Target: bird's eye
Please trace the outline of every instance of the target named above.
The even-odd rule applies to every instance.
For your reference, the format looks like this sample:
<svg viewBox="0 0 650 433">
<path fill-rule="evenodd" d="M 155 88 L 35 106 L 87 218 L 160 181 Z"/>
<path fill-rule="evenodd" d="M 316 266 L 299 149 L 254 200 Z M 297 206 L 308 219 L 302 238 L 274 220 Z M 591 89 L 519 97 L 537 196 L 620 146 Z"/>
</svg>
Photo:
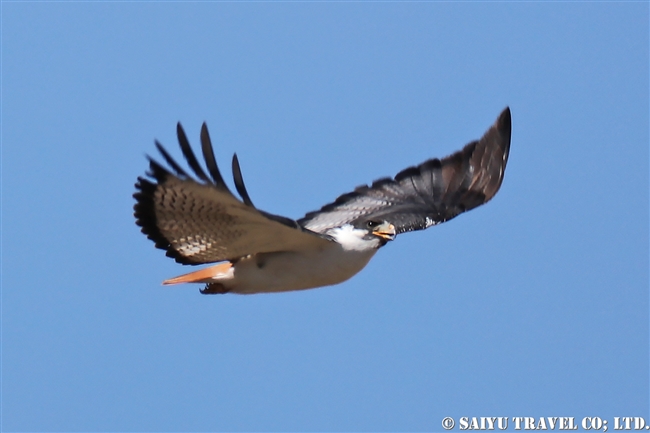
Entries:
<svg viewBox="0 0 650 433">
<path fill-rule="evenodd" d="M 379 223 L 375 221 L 368 221 L 366 224 L 368 228 L 373 228 L 379 225 Z"/>
</svg>

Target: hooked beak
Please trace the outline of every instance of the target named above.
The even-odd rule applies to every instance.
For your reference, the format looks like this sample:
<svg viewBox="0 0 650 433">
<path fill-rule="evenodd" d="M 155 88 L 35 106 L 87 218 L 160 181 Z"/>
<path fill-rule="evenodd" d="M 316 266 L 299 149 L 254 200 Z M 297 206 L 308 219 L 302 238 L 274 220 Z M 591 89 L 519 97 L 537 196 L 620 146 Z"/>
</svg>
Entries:
<svg viewBox="0 0 650 433">
<path fill-rule="evenodd" d="M 395 238 L 396 234 L 396 230 L 394 225 L 388 222 L 384 222 L 375 228 L 375 229 L 372 233 L 377 236 L 387 241 L 391 241 Z"/>
</svg>

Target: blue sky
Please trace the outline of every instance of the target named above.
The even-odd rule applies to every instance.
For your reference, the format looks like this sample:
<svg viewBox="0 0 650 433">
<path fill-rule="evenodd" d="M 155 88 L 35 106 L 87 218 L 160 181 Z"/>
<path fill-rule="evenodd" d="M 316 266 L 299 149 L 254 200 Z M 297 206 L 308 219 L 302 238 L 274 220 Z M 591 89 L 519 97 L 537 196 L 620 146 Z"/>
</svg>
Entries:
<svg viewBox="0 0 650 433">
<path fill-rule="evenodd" d="M 2 426 L 3 431 L 439 430 L 443 416 L 601 416 L 649 416 L 648 245 L 649 76 L 647 3 L 309 3 L 3 2 L 2 7 Z M 252 200 L 263 210 L 297 218 L 355 187 L 427 159 L 447 155 L 484 133 L 505 106 L 511 106 L 513 122 L 511 155 L 502 189 L 492 202 L 438 227 L 402 236 L 381 250 L 364 271 L 342 285 L 297 293 L 250 296 L 201 296 L 197 286 L 160 287 L 160 281 L 188 270 L 169 259 L 138 231 L 132 215 L 134 181 L 144 173 L 156 137 L 180 160 L 174 125 L 180 120 L 196 146 L 202 121 L 207 121 L 225 173 L 232 153 L 237 151 Z"/>
</svg>

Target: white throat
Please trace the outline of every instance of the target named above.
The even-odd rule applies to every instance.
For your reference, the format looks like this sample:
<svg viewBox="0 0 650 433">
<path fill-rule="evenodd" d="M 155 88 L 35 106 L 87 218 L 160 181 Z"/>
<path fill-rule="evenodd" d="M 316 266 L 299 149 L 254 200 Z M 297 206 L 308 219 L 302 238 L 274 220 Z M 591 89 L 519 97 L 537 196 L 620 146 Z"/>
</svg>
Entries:
<svg viewBox="0 0 650 433">
<path fill-rule="evenodd" d="M 363 238 L 369 233 L 365 230 L 357 229 L 350 224 L 346 224 L 341 227 L 334 228 L 327 231 L 326 234 L 333 237 L 342 247 L 344 250 L 357 251 L 367 251 L 377 249 L 380 244 L 380 239 L 376 238 L 368 240 Z"/>
</svg>

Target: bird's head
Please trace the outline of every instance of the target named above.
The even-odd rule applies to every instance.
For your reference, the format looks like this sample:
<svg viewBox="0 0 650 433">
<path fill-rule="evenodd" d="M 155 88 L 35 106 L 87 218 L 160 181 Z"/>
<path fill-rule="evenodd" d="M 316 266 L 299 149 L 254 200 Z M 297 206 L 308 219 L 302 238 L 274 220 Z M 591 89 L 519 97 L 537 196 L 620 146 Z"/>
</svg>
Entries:
<svg viewBox="0 0 650 433">
<path fill-rule="evenodd" d="M 378 238 L 382 241 L 382 245 L 389 241 L 392 241 L 395 237 L 397 233 L 394 225 L 386 221 L 369 220 L 362 223 L 360 228 L 364 229 L 368 232 L 363 238 L 368 239 Z"/>
<path fill-rule="evenodd" d="M 379 248 L 384 245 L 389 241 L 393 240 L 397 233 L 394 225 L 386 221 L 380 220 L 362 220 L 328 230 L 327 234 L 333 237 L 344 249 L 361 251 Z"/>
</svg>

